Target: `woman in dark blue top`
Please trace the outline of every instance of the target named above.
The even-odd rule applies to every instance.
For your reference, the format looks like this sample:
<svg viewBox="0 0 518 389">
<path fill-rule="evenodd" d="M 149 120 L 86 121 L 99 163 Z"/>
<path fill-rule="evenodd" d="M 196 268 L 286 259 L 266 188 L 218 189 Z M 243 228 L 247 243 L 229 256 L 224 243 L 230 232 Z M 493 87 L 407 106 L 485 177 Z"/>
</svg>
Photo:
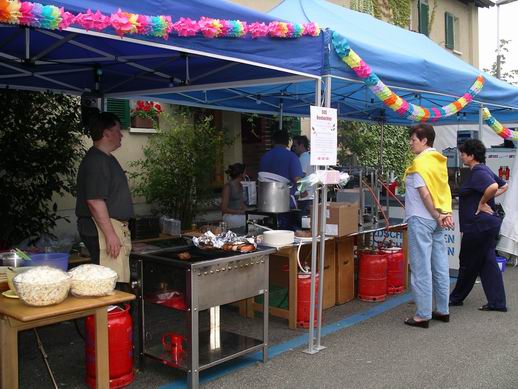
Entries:
<svg viewBox="0 0 518 389">
<path fill-rule="evenodd" d="M 461 305 L 472 289 L 478 276 L 480 276 L 483 288 L 488 302 L 478 309 L 484 311 L 507 311 L 505 293 L 502 275 L 496 261 L 495 250 L 501 223 L 501 219 L 496 215 L 494 198 L 507 191 L 507 184 L 490 170 L 485 164 L 485 155 L 486 149 L 481 141 L 474 139 L 469 139 L 459 146 L 460 156 L 464 164 L 471 169 L 471 173 L 462 185 L 459 194 L 459 214 L 460 230 L 462 234 L 461 247 L 459 256 L 460 266 L 456 285 L 450 296 L 450 305 Z"/>
</svg>

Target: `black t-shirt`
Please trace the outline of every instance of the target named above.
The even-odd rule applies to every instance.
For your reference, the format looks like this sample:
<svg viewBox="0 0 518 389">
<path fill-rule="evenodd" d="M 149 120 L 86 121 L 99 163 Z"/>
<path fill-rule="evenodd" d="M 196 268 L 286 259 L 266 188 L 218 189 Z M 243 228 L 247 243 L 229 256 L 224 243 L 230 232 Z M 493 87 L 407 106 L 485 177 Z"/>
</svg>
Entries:
<svg viewBox="0 0 518 389">
<path fill-rule="evenodd" d="M 86 201 L 94 199 L 102 199 L 106 202 L 108 213 L 111 218 L 122 220 L 128 220 L 134 216 L 132 200 L 126 175 L 124 171 L 115 157 L 105 153 L 94 146 L 89 149 L 82 161 L 79 167 L 77 179 L 77 190 L 76 215 L 78 218 L 78 229 L 81 234 L 88 235 L 97 235 L 97 231 L 91 218 L 91 214 L 87 205 Z"/>
<path fill-rule="evenodd" d="M 507 183 L 493 173 L 485 164 L 477 164 L 471 169 L 471 173 L 466 179 L 461 188 L 459 194 L 459 213 L 460 231 L 466 233 L 479 232 L 483 232 L 500 226 L 501 220 L 496 214 L 492 215 L 484 212 L 475 215 L 479 203 L 485 190 L 492 184 L 497 183 L 500 188 Z M 495 204 L 494 199 L 490 199 L 487 204 L 495 211 Z"/>
</svg>

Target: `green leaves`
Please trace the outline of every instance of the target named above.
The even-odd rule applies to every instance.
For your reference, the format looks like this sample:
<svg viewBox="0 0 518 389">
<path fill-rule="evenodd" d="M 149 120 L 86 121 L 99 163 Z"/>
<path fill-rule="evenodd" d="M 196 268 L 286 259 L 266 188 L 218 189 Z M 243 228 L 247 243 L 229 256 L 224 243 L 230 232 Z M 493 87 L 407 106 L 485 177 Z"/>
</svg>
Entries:
<svg viewBox="0 0 518 389">
<path fill-rule="evenodd" d="M 222 151 L 225 141 L 223 132 L 213 127 L 211 116 L 203 116 L 195 120 L 189 109 L 182 108 L 172 115 L 162 114 L 161 119 L 161 128 L 157 134 L 151 137 L 149 142 L 144 151 L 145 158 L 132 164 L 133 172 L 129 174 L 136 184 L 134 191 L 138 195 L 143 195 L 148 203 L 156 204 L 160 212 L 181 220 L 183 226 L 190 226 L 195 216 L 203 206 L 208 204 L 214 198 L 214 192 L 211 184 L 214 180 L 215 167 L 222 158 Z"/>
<path fill-rule="evenodd" d="M 46 93 L 3 90 L 0 94 L 0 116 L 3 120 L 0 124 L 0 174 L 0 247 L 11 247 L 27 238 L 37 238 L 40 234 L 50 232 L 60 217 L 51 203 L 54 193 L 62 195 L 67 192 L 71 192 L 74 187 L 77 164 L 84 153 L 81 137 L 79 99 L 75 97 Z"/>
<path fill-rule="evenodd" d="M 339 121 L 338 139 L 339 145 L 339 149 L 338 158 L 341 165 L 358 165 L 362 166 L 375 167 L 379 166 L 381 147 L 381 125 L 358 122 L 351 122 Z M 408 128 L 399 126 L 385 125 L 384 130 L 383 153 L 383 170 L 386 172 L 394 171 L 400 183 L 406 168 L 412 159 L 412 155 L 408 146 Z"/>
</svg>

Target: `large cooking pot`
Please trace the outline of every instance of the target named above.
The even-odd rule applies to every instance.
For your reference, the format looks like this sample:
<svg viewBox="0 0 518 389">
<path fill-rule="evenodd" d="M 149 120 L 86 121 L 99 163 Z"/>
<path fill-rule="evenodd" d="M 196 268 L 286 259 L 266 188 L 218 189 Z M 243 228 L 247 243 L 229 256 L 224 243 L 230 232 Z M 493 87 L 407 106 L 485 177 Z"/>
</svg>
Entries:
<svg viewBox="0 0 518 389">
<path fill-rule="evenodd" d="M 26 262 L 17 254 L 13 251 L 8 252 L 0 253 L 0 266 L 4 266 L 17 267 L 24 266 Z"/>
<path fill-rule="evenodd" d="M 258 184 L 257 208 L 259 212 L 270 212 L 277 213 L 288 212 L 290 209 L 290 188 L 287 183 L 275 182 L 267 182 L 259 181 Z"/>
</svg>

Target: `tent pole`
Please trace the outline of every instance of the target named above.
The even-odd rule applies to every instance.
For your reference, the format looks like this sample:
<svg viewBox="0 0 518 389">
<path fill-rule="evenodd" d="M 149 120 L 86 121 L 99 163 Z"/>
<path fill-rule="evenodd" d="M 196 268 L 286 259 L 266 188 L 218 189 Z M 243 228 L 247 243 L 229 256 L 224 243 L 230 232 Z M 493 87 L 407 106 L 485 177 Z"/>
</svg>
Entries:
<svg viewBox="0 0 518 389">
<path fill-rule="evenodd" d="M 27 27 L 25 27 L 25 58 L 28 62 L 30 59 L 30 29 Z"/>
<path fill-rule="evenodd" d="M 310 318 L 308 334 L 308 348 L 303 351 L 305 353 L 310 354 L 314 354 L 319 351 L 314 349 L 314 328 L 315 314 L 314 316 L 315 306 L 316 274 L 317 250 L 318 240 L 317 242 L 318 226 L 318 206 L 319 192 L 317 187 L 315 187 L 314 196 L 312 207 L 311 227 L 312 229 L 311 275 L 310 296 Z M 315 106 L 321 106 L 321 80 L 319 79 L 315 81 Z"/>
<path fill-rule="evenodd" d="M 279 113 L 279 130 L 282 131 L 283 129 L 283 101 L 284 100 L 280 99 L 279 108 L 280 108 Z"/>
<path fill-rule="evenodd" d="M 384 135 L 385 127 L 384 129 L 385 123 L 383 120 L 380 124 L 381 124 L 381 128 L 380 145 L 379 163 L 380 169 L 380 176 L 383 177 L 384 170 L 383 167 L 383 163 L 384 143 Z"/>
<path fill-rule="evenodd" d="M 321 346 L 321 331 L 322 323 L 323 301 L 324 278 L 325 260 L 325 248 L 326 240 L 325 240 L 327 205 L 327 184 L 322 184 L 322 194 L 320 218 L 321 231 L 320 234 L 320 264 L 319 268 L 318 311 L 316 350 L 319 351 L 324 349 L 327 347 Z M 324 106 L 329 108 L 331 105 L 331 94 L 332 80 L 330 76 L 326 76 L 325 81 L 325 97 Z M 328 170 L 328 166 L 326 165 L 323 170 Z M 310 321 L 310 327 L 312 324 Z"/>
<path fill-rule="evenodd" d="M 484 105 L 482 104 L 480 104 L 479 111 L 479 132 L 478 137 L 480 141 L 482 141 L 483 135 L 483 111 Z"/>
</svg>

